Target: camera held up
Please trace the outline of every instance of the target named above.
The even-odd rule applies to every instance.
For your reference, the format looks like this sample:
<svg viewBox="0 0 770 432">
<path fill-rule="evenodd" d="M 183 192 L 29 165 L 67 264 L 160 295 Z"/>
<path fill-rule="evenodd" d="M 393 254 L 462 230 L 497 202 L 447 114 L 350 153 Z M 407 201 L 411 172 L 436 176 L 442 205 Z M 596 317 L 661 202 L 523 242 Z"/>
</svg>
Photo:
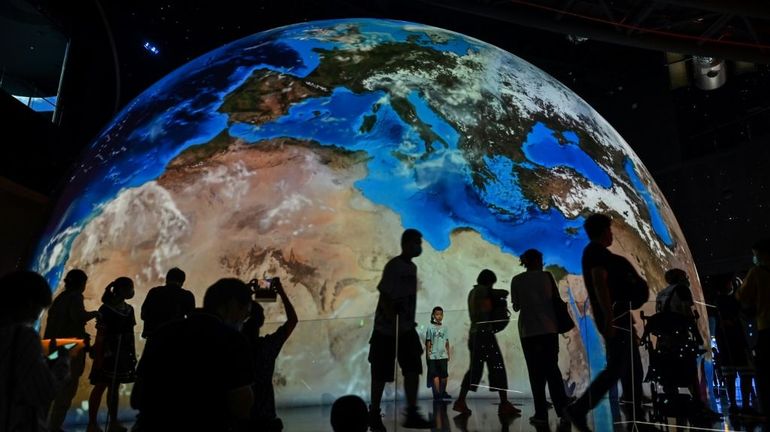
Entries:
<svg viewBox="0 0 770 432">
<path fill-rule="evenodd" d="M 265 277 L 261 279 L 253 279 L 248 282 L 248 285 L 252 292 L 252 296 L 256 302 L 276 302 L 278 290 L 278 286 L 281 280 L 277 277 L 269 278 Z"/>
</svg>

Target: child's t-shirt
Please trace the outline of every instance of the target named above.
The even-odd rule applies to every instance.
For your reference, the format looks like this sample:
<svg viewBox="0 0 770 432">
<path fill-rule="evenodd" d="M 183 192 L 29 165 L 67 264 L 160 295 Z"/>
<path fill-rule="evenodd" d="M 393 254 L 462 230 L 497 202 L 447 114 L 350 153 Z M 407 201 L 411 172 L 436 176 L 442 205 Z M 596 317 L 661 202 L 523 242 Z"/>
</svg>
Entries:
<svg viewBox="0 0 770 432">
<path fill-rule="evenodd" d="M 448 339 L 448 333 L 446 327 L 442 325 L 431 324 L 428 327 L 426 334 L 426 342 L 431 341 L 431 349 L 428 353 L 428 359 L 432 360 L 447 359 L 448 357 L 446 346 Z"/>
</svg>

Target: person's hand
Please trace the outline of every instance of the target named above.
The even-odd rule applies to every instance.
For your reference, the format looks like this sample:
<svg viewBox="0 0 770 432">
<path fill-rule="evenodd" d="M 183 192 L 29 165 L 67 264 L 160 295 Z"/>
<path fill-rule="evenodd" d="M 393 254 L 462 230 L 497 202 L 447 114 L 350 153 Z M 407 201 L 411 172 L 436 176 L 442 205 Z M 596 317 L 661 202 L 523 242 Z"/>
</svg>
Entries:
<svg viewBox="0 0 770 432">
<path fill-rule="evenodd" d="M 50 362 L 50 369 L 52 373 L 57 379 L 62 380 L 66 379 L 70 374 L 71 365 L 69 353 L 69 350 L 60 347 L 57 351 L 59 356 L 54 360 Z"/>
<path fill-rule="evenodd" d="M 278 294 L 285 294 L 285 291 L 283 286 L 280 280 L 280 278 L 276 277 L 272 280 L 273 287 Z"/>
</svg>

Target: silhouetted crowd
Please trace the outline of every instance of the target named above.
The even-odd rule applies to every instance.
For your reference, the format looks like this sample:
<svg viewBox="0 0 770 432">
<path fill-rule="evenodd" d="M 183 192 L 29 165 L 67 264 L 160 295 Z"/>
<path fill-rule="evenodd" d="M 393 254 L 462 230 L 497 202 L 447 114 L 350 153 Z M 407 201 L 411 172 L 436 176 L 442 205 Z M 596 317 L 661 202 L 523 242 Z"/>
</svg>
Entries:
<svg viewBox="0 0 770 432">
<path fill-rule="evenodd" d="M 105 286 L 98 311 L 86 311 L 83 294 L 89 277 L 79 268 L 67 272 L 63 289 L 54 300 L 48 282 L 36 272 L 18 271 L 0 277 L 0 431 L 60 431 L 86 366 L 86 356 L 91 356 L 88 432 L 128 430 L 118 422 L 120 384 L 134 383 L 129 402 L 138 413 L 132 431 L 280 431 L 285 427 L 276 412 L 273 378 L 277 357 L 299 321 L 280 279 L 243 281 L 235 278 L 222 278 L 209 287 L 198 310 L 194 295 L 184 288 L 185 272 L 175 267 L 167 272 L 165 285 L 150 289 L 140 311 L 146 345 L 139 359 L 135 347 L 134 281 L 120 276 Z M 463 419 L 473 414 L 466 401 L 469 391 L 478 391 L 486 367 L 488 389 L 499 394 L 498 415 L 515 418 L 522 412 L 508 400 L 508 377 L 497 335 L 511 321 L 511 309 L 518 314 L 518 330 L 534 402 L 533 426 L 547 425 L 551 407 L 564 424 L 588 432 L 587 414 L 620 382 L 623 392 L 617 401 L 634 420 L 649 411 L 652 420 L 685 414 L 693 418 L 719 418 L 707 406 L 700 380 L 700 355 L 712 346 L 701 337 L 701 321 L 685 270 L 673 268 L 664 274 L 667 286 L 657 291 L 655 315 L 633 314 L 649 300 L 650 290 L 631 262 L 609 250 L 613 243 L 612 219 L 599 213 L 585 219 L 584 229 L 590 241 L 582 255 L 583 278 L 595 327 L 605 343 L 606 365 L 580 397 L 568 395 L 558 362 L 560 333 L 580 337 L 572 316 L 577 316 L 574 302 L 564 302 L 555 276 L 545 269 L 542 252 L 529 248 L 519 258 L 526 271 L 512 277 L 510 291 L 495 288 L 497 274 L 487 268 L 479 273 L 467 299 L 470 322 L 467 347 L 470 363 L 452 407 Z M 331 409 L 331 427 L 336 431 L 387 431 L 382 419 L 382 396 L 387 383 L 395 381 L 396 362 L 401 369 L 406 404 L 402 424 L 405 428 L 447 430 L 445 414 L 428 421 L 418 409 L 417 394 L 425 356 L 426 382 L 437 405 L 453 398 L 446 392 L 452 349 L 442 306 L 434 306 L 426 333 L 421 338 L 416 321 L 418 274 L 414 259 L 422 254 L 422 234 L 409 228 L 401 236 L 401 253 L 386 264 L 377 288 L 379 294 L 369 346 L 371 387 L 369 407 L 359 396 L 342 396 Z M 754 265 L 743 279 L 730 278 L 721 285 L 714 306 L 714 382 L 728 391 L 729 413 L 767 423 L 770 405 L 770 241 L 762 240 L 752 246 Z M 261 334 L 266 315 L 260 301 L 277 299 L 283 303 L 287 320 L 271 334 Z M 97 413 L 106 392 L 107 424 L 100 424 Z M 649 350 L 649 368 L 643 371 L 639 347 Z M 42 341 L 35 326 L 48 308 Z M 95 339 L 86 332 L 87 322 L 96 319 Z M 642 381 L 651 382 L 652 395 L 648 398 L 642 389 Z M 746 322 L 755 327 L 755 337 L 747 339 Z M 642 319 L 643 334 L 638 336 L 636 319 Z M 739 377 L 741 398 L 739 403 L 735 385 Z M 689 395 L 681 395 L 679 389 L 688 388 Z"/>
</svg>

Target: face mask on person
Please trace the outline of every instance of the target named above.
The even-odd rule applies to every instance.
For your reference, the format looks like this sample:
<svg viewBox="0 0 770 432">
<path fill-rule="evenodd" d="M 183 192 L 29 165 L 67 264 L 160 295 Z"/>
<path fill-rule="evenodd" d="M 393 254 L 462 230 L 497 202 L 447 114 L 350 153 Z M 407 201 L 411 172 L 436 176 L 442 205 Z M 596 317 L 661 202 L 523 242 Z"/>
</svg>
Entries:
<svg viewBox="0 0 770 432">
<path fill-rule="evenodd" d="M 759 259 L 757 255 L 754 255 L 752 259 L 754 265 L 756 266 L 760 265 L 760 263 Z"/>
</svg>

